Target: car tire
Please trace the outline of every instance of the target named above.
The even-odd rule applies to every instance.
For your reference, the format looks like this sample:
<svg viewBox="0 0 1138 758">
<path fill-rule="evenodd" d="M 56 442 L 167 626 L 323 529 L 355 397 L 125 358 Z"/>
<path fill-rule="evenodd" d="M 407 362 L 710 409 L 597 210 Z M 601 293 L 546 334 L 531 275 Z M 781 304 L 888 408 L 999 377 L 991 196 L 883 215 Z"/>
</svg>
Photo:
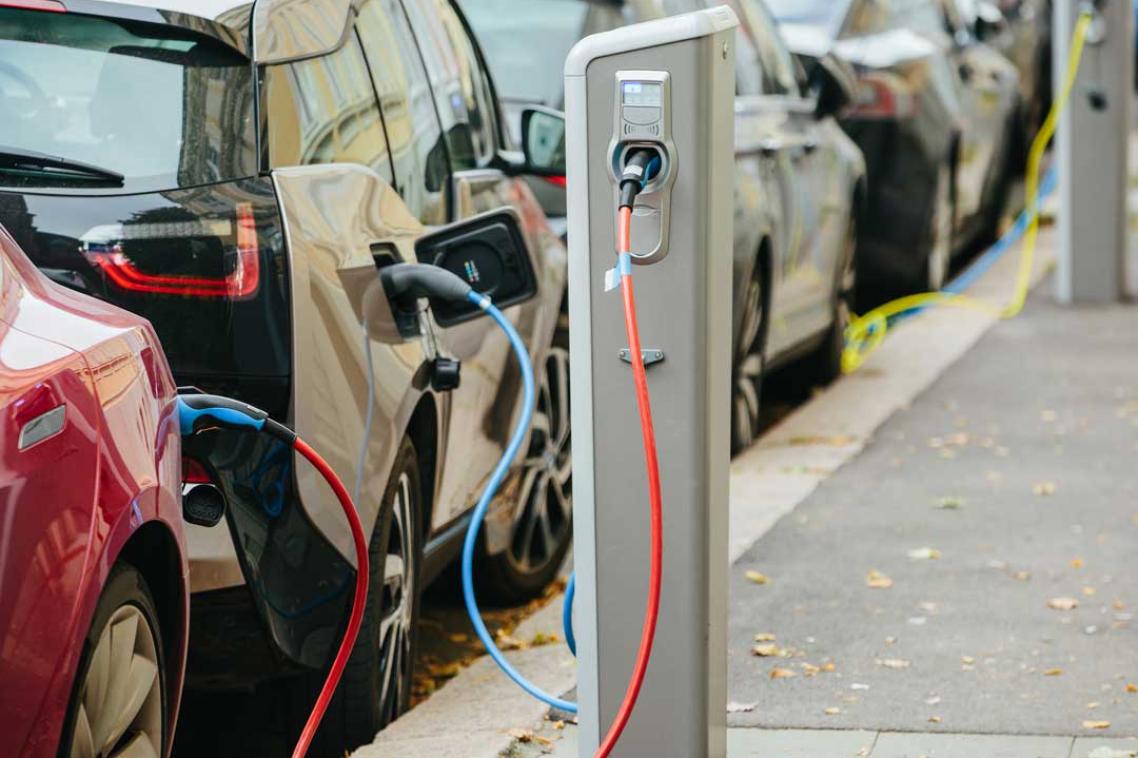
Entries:
<svg viewBox="0 0 1138 758">
<path fill-rule="evenodd" d="M 952 254 L 952 248 L 954 207 L 952 195 L 952 164 L 946 160 L 938 169 L 935 187 L 929 214 L 925 245 L 925 256 L 919 269 L 920 273 L 908 289 L 911 292 L 937 292 L 947 283 Z"/>
<path fill-rule="evenodd" d="M 765 369 L 765 353 L 767 306 L 764 275 L 761 264 L 757 259 L 744 295 L 743 309 L 739 333 L 734 350 L 732 384 L 731 454 L 735 455 L 751 445 L 757 437 L 761 407 L 761 395 Z"/>
<path fill-rule="evenodd" d="M 529 449 L 522 465 L 509 544 L 505 550 L 492 555 L 483 553 L 476 574 L 479 599 L 493 605 L 510 606 L 523 603 L 539 595 L 558 574 L 572 542 L 572 462 L 569 385 L 569 338 L 567 313 L 563 310 L 547 357 L 538 395 Z"/>
<path fill-rule="evenodd" d="M 417 649 L 421 587 L 423 495 L 417 453 L 410 439 L 404 438 L 400 443 L 369 544 L 369 585 L 366 611 L 353 652 L 315 740 L 313 755 L 340 756 L 347 750 L 371 742 L 378 732 L 410 708 L 415 656 Z M 305 677 L 307 697 L 294 709 L 301 725 L 324 680 L 325 671 L 318 676 Z"/>
<path fill-rule="evenodd" d="M 856 213 L 857 204 L 853 204 L 851 208 L 847 231 L 836 272 L 831 299 L 832 321 L 823 342 L 809 360 L 813 381 L 822 385 L 828 385 L 842 373 L 842 358 L 845 348 L 846 331 L 853 318 L 857 283 L 857 251 L 858 229 Z"/>
<path fill-rule="evenodd" d="M 110 571 L 85 640 L 59 748 L 59 758 L 114 758 L 121 755 L 143 755 L 164 756 L 169 739 L 166 688 L 167 674 L 160 627 L 153 597 L 142 574 L 130 564 L 118 563 Z"/>
</svg>

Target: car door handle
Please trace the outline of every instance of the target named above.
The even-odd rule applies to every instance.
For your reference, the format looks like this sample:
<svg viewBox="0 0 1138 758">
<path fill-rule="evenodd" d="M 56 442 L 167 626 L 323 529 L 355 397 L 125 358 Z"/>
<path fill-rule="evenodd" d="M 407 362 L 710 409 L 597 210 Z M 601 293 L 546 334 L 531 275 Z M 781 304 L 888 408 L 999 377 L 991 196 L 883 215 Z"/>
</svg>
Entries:
<svg viewBox="0 0 1138 758">
<path fill-rule="evenodd" d="M 815 153 L 819 146 L 819 144 L 816 140 L 808 140 L 803 144 L 802 149 L 804 154 L 809 155 Z"/>
<path fill-rule="evenodd" d="M 66 404 L 62 402 L 52 386 L 48 384 L 42 384 L 33 388 L 18 400 L 11 418 L 18 433 L 17 450 L 23 451 L 61 432 L 66 422 Z"/>
</svg>

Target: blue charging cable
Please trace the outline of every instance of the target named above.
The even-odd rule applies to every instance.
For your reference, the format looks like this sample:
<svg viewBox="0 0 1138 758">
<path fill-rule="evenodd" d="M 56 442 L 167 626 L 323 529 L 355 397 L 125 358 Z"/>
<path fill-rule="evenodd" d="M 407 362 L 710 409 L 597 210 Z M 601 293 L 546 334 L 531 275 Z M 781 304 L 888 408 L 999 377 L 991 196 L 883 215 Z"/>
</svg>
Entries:
<svg viewBox="0 0 1138 758">
<path fill-rule="evenodd" d="M 577 713 L 577 704 L 548 694 L 528 680 L 508 661 L 493 639 L 482 618 L 475 595 L 473 581 L 473 566 L 480 530 L 492 502 L 526 438 L 532 419 L 535 400 L 535 386 L 534 373 L 527 349 L 516 329 L 498 308 L 484 295 L 471 291 L 467 296 L 468 300 L 477 305 L 494 320 L 507 336 L 520 366 L 524 384 L 524 393 L 521 416 L 516 424 L 512 437 L 479 500 L 474 510 L 464 540 L 461 565 L 461 577 L 464 602 L 475 632 L 491 657 L 507 676 L 533 697 L 553 707 L 573 714 Z"/>
</svg>

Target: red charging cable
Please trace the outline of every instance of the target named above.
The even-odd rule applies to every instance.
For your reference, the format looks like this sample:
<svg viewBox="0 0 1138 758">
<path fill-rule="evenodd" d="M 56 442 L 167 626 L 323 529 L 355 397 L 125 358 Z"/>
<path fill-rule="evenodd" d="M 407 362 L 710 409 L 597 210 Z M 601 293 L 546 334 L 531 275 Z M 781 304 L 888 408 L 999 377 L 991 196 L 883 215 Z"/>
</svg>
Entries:
<svg viewBox="0 0 1138 758">
<path fill-rule="evenodd" d="M 306 443 L 298 437 L 294 443 L 294 449 L 310 462 L 329 484 L 340 503 L 351 530 L 357 555 L 357 573 L 352 609 L 347 629 L 327 677 L 292 754 L 292 758 L 304 758 L 333 696 L 347 662 L 351 654 L 361 626 L 367 602 L 369 569 L 367 540 L 355 506 L 346 488 L 329 464 Z"/>
<path fill-rule="evenodd" d="M 596 758 L 607 758 L 617 743 L 635 707 L 649 663 L 658 618 L 662 569 L 662 499 L 658 459 L 647 378 L 642 356 L 631 272 L 626 271 L 620 276 L 626 329 L 629 346 L 642 434 L 649 489 L 651 521 L 650 534 L 651 548 L 649 590 L 641 638 L 634 669 L 618 713 L 595 754 Z M 627 254 L 631 248 L 631 207 L 622 207 L 619 212 L 618 235 L 618 253 Z"/>
</svg>

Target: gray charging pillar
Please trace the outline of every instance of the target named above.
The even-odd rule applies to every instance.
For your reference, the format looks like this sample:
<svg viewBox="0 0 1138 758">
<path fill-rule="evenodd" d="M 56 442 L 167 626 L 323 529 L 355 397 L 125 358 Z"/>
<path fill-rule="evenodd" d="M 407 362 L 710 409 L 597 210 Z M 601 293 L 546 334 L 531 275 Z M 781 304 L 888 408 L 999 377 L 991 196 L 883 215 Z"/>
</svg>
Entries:
<svg viewBox="0 0 1138 758">
<path fill-rule="evenodd" d="M 663 594 L 655 647 L 639 703 L 614 754 L 624 758 L 725 756 L 726 626 L 730 365 L 734 167 L 734 13 L 722 7 L 587 37 L 568 55 L 566 77 L 572 410 L 574 469 L 575 567 L 577 572 L 576 631 L 579 658 L 580 756 L 591 757 L 619 708 L 638 648 L 649 579 L 649 505 L 641 435 L 627 350 L 620 290 L 605 291 L 605 271 L 615 266 L 617 199 L 614 169 L 625 143 L 659 148 L 665 155 L 663 172 L 636 201 L 632 247 L 639 255 L 633 274 L 657 436 L 663 489 Z"/>
<path fill-rule="evenodd" d="M 1101 19 L 1092 26 L 1070 104 L 1062 116 L 1056 138 L 1060 187 L 1060 210 L 1057 222 L 1060 249 L 1056 274 L 1056 296 L 1062 303 L 1098 303 L 1118 301 L 1125 293 L 1127 236 L 1128 149 L 1135 65 L 1133 8 L 1131 0 L 1103 0 L 1100 4 Z M 1054 0 L 1053 60 L 1056 95 L 1063 83 L 1076 19 L 1085 3 L 1081 0 Z"/>
</svg>

